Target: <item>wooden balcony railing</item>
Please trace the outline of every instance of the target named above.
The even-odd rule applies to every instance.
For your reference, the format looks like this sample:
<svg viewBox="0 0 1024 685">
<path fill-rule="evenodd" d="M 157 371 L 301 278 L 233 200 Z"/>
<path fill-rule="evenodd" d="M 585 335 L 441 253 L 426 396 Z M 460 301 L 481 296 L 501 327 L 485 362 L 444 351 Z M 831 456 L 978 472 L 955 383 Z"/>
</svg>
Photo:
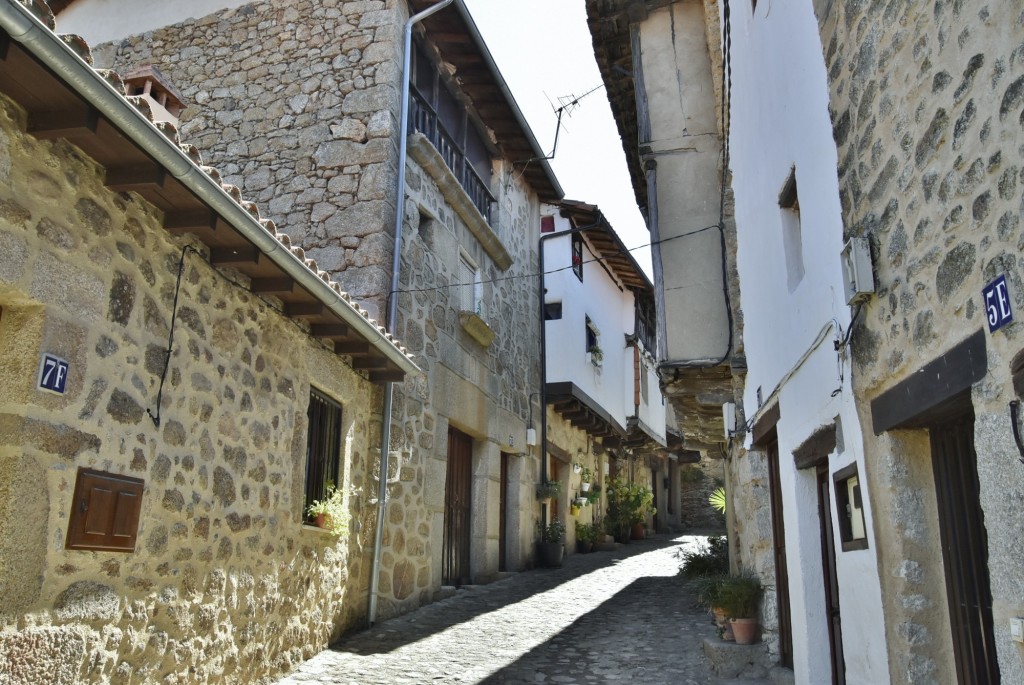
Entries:
<svg viewBox="0 0 1024 685">
<path fill-rule="evenodd" d="M 463 149 L 457 144 L 445 128 L 434 110 L 415 89 L 411 87 L 410 109 L 410 130 L 406 133 L 420 132 L 428 138 L 441 155 L 446 164 L 456 177 L 462 187 L 488 224 L 491 224 L 492 207 L 495 201 L 486 184 L 467 159 Z"/>
</svg>

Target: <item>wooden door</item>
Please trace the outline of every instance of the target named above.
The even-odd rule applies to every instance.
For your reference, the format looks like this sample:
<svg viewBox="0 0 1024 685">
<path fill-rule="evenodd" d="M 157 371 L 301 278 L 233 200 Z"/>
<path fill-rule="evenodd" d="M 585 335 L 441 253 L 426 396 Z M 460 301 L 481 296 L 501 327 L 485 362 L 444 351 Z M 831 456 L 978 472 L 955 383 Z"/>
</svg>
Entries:
<svg viewBox="0 0 1024 685">
<path fill-rule="evenodd" d="M 442 584 L 460 586 L 470 582 L 471 498 L 472 454 L 472 438 L 454 428 L 449 427 L 445 504 L 442 574 Z"/>
<path fill-rule="evenodd" d="M 509 454 L 502 452 L 500 456 L 499 511 L 499 571 L 507 571 L 507 525 L 508 513 L 507 509 L 509 501 L 507 494 L 509 485 L 508 478 Z"/>
<path fill-rule="evenodd" d="M 783 507 L 780 478 L 778 441 L 774 429 L 765 444 L 769 470 L 769 487 L 772 523 L 778 621 L 780 664 L 789 668 L 793 668 L 793 646 L 785 535 L 783 516 Z"/>
<path fill-rule="evenodd" d="M 827 463 L 817 467 L 818 498 L 821 539 L 822 566 L 824 578 L 826 611 L 831 658 L 832 685 L 845 685 L 845 665 L 841 625 L 839 588 L 836 567 L 834 531 L 832 524 L 830 481 Z"/>
<path fill-rule="evenodd" d="M 992 601 L 987 558 L 987 536 L 981 504 L 974 443 L 974 417 L 972 411 L 933 427 L 930 432 L 933 468 L 936 486 L 941 539 L 958 681 L 961 685 L 994 685 L 1001 682 L 993 633 Z"/>
</svg>

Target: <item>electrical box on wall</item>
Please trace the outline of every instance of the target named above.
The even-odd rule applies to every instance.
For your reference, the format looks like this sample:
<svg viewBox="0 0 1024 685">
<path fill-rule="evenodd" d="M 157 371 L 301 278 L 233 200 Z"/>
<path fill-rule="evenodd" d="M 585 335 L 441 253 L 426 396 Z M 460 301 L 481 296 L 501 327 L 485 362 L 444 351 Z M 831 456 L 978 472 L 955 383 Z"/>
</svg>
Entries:
<svg viewBox="0 0 1024 685">
<path fill-rule="evenodd" d="M 868 299 L 874 294 L 875 290 L 869 240 L 865 237 L 854 237 L 847 241 L 842 251 L 841 256 L 844 284 L 846 292 L 847 303 L 853 305 Z"/>
</svg>

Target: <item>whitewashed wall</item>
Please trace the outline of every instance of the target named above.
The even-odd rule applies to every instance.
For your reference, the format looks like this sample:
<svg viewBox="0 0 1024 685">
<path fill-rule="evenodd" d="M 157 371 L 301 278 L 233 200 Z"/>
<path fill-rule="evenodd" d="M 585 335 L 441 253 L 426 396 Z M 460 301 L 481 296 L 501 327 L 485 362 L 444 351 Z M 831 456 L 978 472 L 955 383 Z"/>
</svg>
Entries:
<svg viewBox="0 0 1024 685">
<path fill-rule="evenodd" d="M 130 10 L 122 0 L 78 0 L 57 17 L 58 32 L 73 33 L 81 36 L 92 45 L 172 25 L 187 19 L 204 17 L 218 10 L 238 7 L 253 2 L 248 0 L 133 0 L 130 4 Z"/>
<path fill-rule="evenodd" d="M 781 411 L 778 429 L 782 488 L 792 606 L 796 682 L 829 682 L 829 653 L 815 475 L 813 469 L 797 471 L 791 453 L 820 427 L 841 419 L 843 444 L 829 458 L 830 474 L 856 460 L 864 488 L 863 440 L 851 390 L 849 361 L 842 363 L 842 379 L 833 341 L 848 328 L 852 312 L 845 302 L 841 270 L 842 230 L 837 175 L 837 161 L 828 109 L 827 82 L 817 23 L 810 3 L 760 3 L 752 14 L 750 3 L 736 5 L 732 14 L 732 95 L 730 145 L 736 205 L 739 271 L 748 369 L 743 405 L 747 417 L 756 416 L 759 387 L 767 405 L 777 397 Z M 864 496 L 869 549 L 836 553 L 847 682 L 886 682 L 888 673 L 883 617 L 870 507 Z M 779 207 L 779 195 L 795 165 L 800 207 L 800 240 L 786 244 L 784 211 Z M 839 535 L 833 492 L 833 527 Z"/>
<path fill-rule="evenodd" d="M 583 258 L 583 281 L 578 280 L 571 267 L 571 238 L 567 235 L 545 241 L 546 303 L 562 301 L 562 319 L 546 322 L 546 366 L 548 383 L 571 381 L 609 413 L 623 427 L 627 416 L 633 415 L 632 394 L 627 406 L 623 387 L 633 385 L 632 350 L 625 346 L 625 336 L 633 332 L 633 294 L 627 290 L 620 290 L 591 253 L 584 241 Z M 598 367 L 587 359 L 585 328 L 587 315 L 600 332 L 599 342 L 604 358 Z M 555 216 L 557 233 L 570 228 L 568 220 Z"/>
</svg>

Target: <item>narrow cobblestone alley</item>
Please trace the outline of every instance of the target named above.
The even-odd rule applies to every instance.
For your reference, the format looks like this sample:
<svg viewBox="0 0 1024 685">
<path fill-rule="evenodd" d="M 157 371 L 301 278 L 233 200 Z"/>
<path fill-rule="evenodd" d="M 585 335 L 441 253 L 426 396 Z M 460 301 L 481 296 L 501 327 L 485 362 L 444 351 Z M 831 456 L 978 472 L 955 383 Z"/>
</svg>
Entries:
<svg viewBox="0 0 1024 685">
<path fill-rule="evenodd" d="M 521 572 L 496 583 L 460 590 L 457 595 L 349 637 L 302 665 L 277 685 L 324 684 L 466 683 L 495 685 L 507 683 L 620 683 L 689 685 L 731 682 L 713 678 L 702 649 L 702 640 L 714 632 L 705 614 L 695 606 L 693 594 L 677 576 L 678 564 L 672 553 L 701 538 L 687 536 L 673 540 L 665 536 L 634 543 L 614 551 L 568 557 L 562 569 Z"/>
</svg>

